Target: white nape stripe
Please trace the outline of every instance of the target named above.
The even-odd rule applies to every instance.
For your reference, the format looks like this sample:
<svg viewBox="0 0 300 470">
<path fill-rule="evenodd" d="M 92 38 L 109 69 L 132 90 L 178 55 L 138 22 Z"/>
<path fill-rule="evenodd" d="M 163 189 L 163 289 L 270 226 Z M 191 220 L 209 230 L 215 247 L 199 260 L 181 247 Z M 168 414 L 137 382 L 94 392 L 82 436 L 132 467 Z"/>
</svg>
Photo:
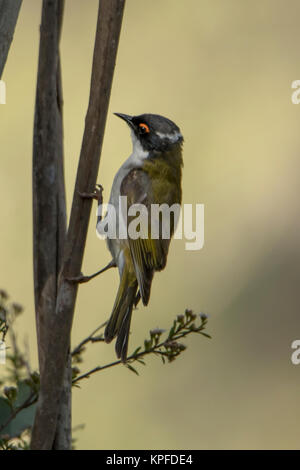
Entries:
<svg viewBox="0 0 300 470">
<path fill-rule="evenodd" d="M 159 137 L 163 139 L 167 139 L 171 142 L 174 143 L 178 141 L 178 140 L 182 138 L 182 134 L 180 132 L 176 131 L 176 132 L 168 134 L 160 133 L 161 132 L 156 132 L 156 133 Z"/>
</svg>

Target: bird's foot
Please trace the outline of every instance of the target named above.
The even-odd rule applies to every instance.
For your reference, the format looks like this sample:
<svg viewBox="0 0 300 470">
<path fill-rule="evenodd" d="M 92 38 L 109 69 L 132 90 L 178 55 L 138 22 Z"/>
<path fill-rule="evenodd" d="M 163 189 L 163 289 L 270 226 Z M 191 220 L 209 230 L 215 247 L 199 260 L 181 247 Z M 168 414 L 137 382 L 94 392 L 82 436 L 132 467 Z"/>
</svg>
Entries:
<svg viewBox="0 0 300 470">
<path fill-rule="evenodd" d="M 111 268 L 116 267 L 118 266 L 114 260 L 111 260 L 106 266 L 95 273 L 91 275 L 87 276 L 84 276 L 81 272 L 79 276 L 66 278 L 66 280 L 72 283 L 85 283 L 89 281 L 99 275 Z"/>
<path fill-rule="evenodd" d="M 79 284 L 88 282 L 92 277 L 90 276 L 85 276 L 81 273 L 79 276 L 71 277 L 66 278 L 66 279 L 68 282 L 76 284 L 76 283 Z"/>
<path fill-rule="evenodd" d="M 90 193 L 84 192 L 80 192 L 78 191 L 79 196 L 85 199 L 94 199 L 98 201 L 98 203 L 102 204 L 103 200 L 103 189 L 102 185 L 98 184 L 97 184 L 95 189 L 94 192 Z"/>
</svg>

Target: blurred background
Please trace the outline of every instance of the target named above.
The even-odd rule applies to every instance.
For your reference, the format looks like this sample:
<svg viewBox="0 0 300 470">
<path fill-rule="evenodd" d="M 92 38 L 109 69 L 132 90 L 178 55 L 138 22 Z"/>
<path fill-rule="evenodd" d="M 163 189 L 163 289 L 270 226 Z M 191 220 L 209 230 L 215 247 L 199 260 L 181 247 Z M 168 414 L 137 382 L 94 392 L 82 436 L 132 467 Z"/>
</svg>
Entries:
<svg viewBox="0 0 300 470">
<path fill-rule="evenodd" d="M 140 366 L 139 378 L 121 366 L 104 371 L 83 382 L 73 393 L 73 426 L 86 425 L 74 434 L 79 449 L 232 449 L 299 448 L 300 395 L 300 368 L 291 363 L 291 341 L 300 338 L 299 292 L 300 270 L 299 229 L 300 107 L 291 103 L 291 82 L 300 78 L 298 46 L 300 5 L 297 0 L 256 0 L 252 2 L 233 0 L 165 0 L 161 1 L 129 0 L 126 5 L 98 181 L 104 185 L 104 199 L 108 199 L 113 176 L 132 149 L 128 129 L 112 112 L 135 114 L 150 112 L 166 115 L 179 125 L 185 138 L 184 152 L 183 203 L 205 204 L 205 246 L 200 252 L 185 251 L 185 241 L 172 241 L 166 270 L 155 276 L 149 308 L 139 307 L 133 317 L 130 350 L 134 350 L 154 327 L 167 328 L 186 307 L 209 314 L 207 332 L 213 336 L 211 340 L 197 336 L 186 339 L 188 349 L 177 361 L 165 366 L 156 358 L 147 359 L 147 367 Z M 18 336 L 21 344 L 28 337 L 32 366 L 37 367 L 36 339 L 33 302 L 31 176 L 32 140 L 41 1 L 24 0 L 3 78 L 7 88 L 6 105 L 0 105 L 1 170 L 0 175 L 1 229 L 1 259 L 0 286 L 27 309 L 18 321 Z M 66 0 L 61 49 L 64 93 L 65 160 L 68 210 L 71 202 L 88 100 L 92 56 L 98 1 Z M 118 284 L 118 272 L 111 271 L 80 287 L 72 336 L 74 346 L 110 315 Z M 90 275 L 110 260 L 104 241 L 96 238 L 94 206 L 82 272 Z M 81 371 L 115 360 L 114 344 L 106 345 L 95 343 L 88 348 Z"/>
</svg>

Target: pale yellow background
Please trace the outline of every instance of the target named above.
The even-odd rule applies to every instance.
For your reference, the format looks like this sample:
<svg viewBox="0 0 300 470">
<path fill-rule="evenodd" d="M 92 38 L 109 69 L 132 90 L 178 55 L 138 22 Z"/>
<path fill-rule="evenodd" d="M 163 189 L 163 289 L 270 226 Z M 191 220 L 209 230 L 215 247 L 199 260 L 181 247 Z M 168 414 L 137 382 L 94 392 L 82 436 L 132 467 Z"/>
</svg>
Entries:
<svg viewBox="0 0 300 470">
<path fill-rule="evenodd" d="M 198 252 L 186 252 L 183 241 L 172 242 L 166 271 L 155 276 L 150 304 L 147 309 L 141 306 L 133 318 L 130 351 L 142 342 L 151 327 L 168 327 L 174 317 L 187 307 L 210 314 L 208 328 L 213 340 L 197 337 L 187 339 L 188 348 L 184 355 L 172 364 L 164 366 L 155 358 L 147 360 L 147 367 L 140 366 L 140 378 L 121 367 L 107 370 L 82 383 L 82 390 L 74 389 L 73 426 L 85 423 L 85 428 L 76 432 L 77 447 L 82 449 L 121 448 L 183 449 L 188 448 L 298 448 L 300 440 L 300 367 L 291 364 L 291 342 L 300 338 L 299 299 L 299 201 L 300 107 L 291 103 L 291 81 L 300 78 L 299 46 L 300 36 L 300 5 L 298 1 L 270 0 L 241 1 L 237 0 L 127 0 L 114 80 L 99 177 L 107 199 L 114 174 L 131 150 L 129 133 L 124 123 L 114 117 L 113 112 L 133 114 L 152 112 L 168 116 L 180 126 L 185 138 L 183 191 L 185 203 L 205 203 L 205 248 Z M 1 260 L 0 287 L 7 289 L 12 297 L 27 308 L 18 328 L 19 341 L 29 337 L 32 366 L 37 365 L 33 303 L 31 182 L 32 135 L 41 1 L 24 0 L 15 36 L 3 78 L 7 87 L 7 104 L 0 106 L 0 142 Z M 97 9 L 97 0 L 67 0 L 61 46 L 64 93 L 66 183 L 69 210 L 78 159 L 87 104 Z M 119 277 L 113 271 L 80 288 L 71 343 L 76 344 L 110 315 Z M 93 209 L 83 268 L 85 273 L 92 273 L 110 260 L 105 244 L 95 234 L 95 213 Z M 98 344 L 89 347 L 82 371 L 115 359 L 114 346 Z"/>
</svg>

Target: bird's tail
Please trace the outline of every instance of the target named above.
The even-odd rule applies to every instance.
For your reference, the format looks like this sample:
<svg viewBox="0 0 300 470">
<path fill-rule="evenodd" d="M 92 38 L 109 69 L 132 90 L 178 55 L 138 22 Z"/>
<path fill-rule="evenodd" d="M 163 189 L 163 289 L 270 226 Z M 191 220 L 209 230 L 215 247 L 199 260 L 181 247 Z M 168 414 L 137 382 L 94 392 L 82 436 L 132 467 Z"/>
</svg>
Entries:
<svg viewBox="0 0 300 470">
<path fill-rule="evenodd" d="M 117 357 L 121 358 L 122 362 L 126 362 L 127 356 L 128 342 L 132 311 L 134 304 L 135 306 L 137 295 L 138 283 L 135 276 L 131 273 L 125 267 L 121 277 L 118 291 L 112 313 L 105 330 L 104 334 L 104 338 L 107 343 L 111 342 L 117 335 L 116 347 L 115 345 Z"/>
</svg>

